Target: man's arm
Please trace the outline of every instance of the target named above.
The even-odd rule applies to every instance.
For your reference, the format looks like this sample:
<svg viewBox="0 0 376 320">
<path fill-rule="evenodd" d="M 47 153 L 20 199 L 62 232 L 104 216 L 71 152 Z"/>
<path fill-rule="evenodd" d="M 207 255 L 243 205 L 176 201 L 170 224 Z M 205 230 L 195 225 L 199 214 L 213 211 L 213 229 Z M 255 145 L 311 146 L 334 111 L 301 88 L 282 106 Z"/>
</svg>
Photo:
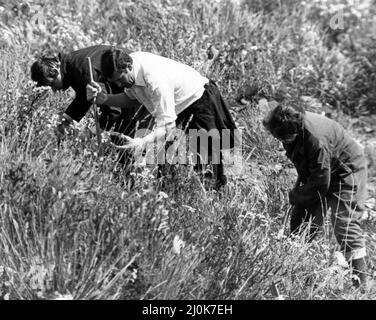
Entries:
<svg viewBox="0 0 376 320">
<path fill-rule="evenodd" d="M 145 148 L 149 144 L 156 142 L 166 142 L 171 132 L 175 127 L 175 121 L 176 119 L 174 89 L 169 84 L 167 80 L 163 77 L 148 77 L 145 82 L 146 82 L 154 109 L 153 115 L 156 120 L 156 126 L 153 131 L 144 137 L 134 141 L 136 145 Z"/>
<path fill-rule="evenodd" d="M 134 97 L 131 97 L 125 93 L 111 94 L 107 94 L 97 82 L 92 82 L 86 86 L 86 94 L 87 100 L 91 103 L 93 102 L 95 97 L 95 101 L 99 106 L 104 104 L 109 105 L 114 107 L 127 108 L 129 100 L 135 100 Z"/>
<path fill-rule="evenodd" d="M 307 180 L 307 183 L 301 186 L 297 186 L 295 189 L 290 192 L 290 200 L 291 204 L 306 207 L 310 206 L 314 204 L 323 200 L 329 189 L 330 183 L 330 157 L 329 152 L 322 147 L 319 148 L 309 153 L 309 159 L 308 159 L 310 175 Z"/>
<path fill-rule="evenodd" d="M 169 124 L 174 123 L 177 118 L 175 107 L 175 98 L 174 89 L 167 79 L 161 75 L 150 77 L 146 78 L 145 81 L 150 94 L 151 101 L 154 107 L 153 117 L 155 117 L 156 127 L 163 127 Z"/>
<path fill-rule="evenodd" d="M 126 108 L 128 104 L 126 103 L 129 101 L 129 97 L 124 93 L 121 93 L 117 94 L 107 94 L 107 98 L 105 101 L 106 104 L 115 107 Z"/>
<path fill-rule="evenodd" d="M 149 144 L 153 143 L 156 141 L 163 142 L 162 139 L 166 140 L 166 136 L 170 135 L 171 129 L 175 128 L 175 121 L 177 117 L 175 109 L 175 102 L 174 89 L 166 78 L 159 74 L 149 74 L 144 79 L 146 84 L 145 93 L 150 97 L 153 108 L 152 114 L 156 121 L 156 127 L 151 133 L 141 138 L 131 138 L 123 135 L 121 136 L 127 140 L 127 144 L 123 146 L 117 146 L 117 148 L 125 149 L 130 148 L 144 148 Z M 132 96 L 128 97 L 125 93 L 123 96 L 121 94 L 109 96 L 104 100 L 106 104 L 122 107 L 126 107 L 126 100 L 132 98 Z M 87 94 L 89 100 L 94 98 L 102 100 L 100 90 L 95 83 L 92 83 L 87 86 Z"/>
<path fill-rule="evenodd" d="M 157 127 L 152 131 L 144 137 L 140 137 L 132 138 L 123 134 L 114 132 L 110 134 L 114 136 L 118 136 L 121 138 L 126 139 L 127 143 L 123 146 L 115 145 L 113 146 L 119 149 L 145 149 L 153 143 L 162 142 L 162 143 L 167 141 L 170 135 L 175 127 L 175 122 L 171 123 L 161 127 Z"/>
<path fill-rule="evenodd" d="M 90 108 L 92 104 L 92 103 L 86 100 L 86 96 L 82 93 L 76 92 L 76 96 L 72 102 L 67 108 L 64 115 L 68 115 L 67 119 L 71 119 L 76 121 L 78 122 L 83 118 Z"/>
<path fill-rule="evenodd" d="M 161 127 L 157 127 L 150 133 L 144 137 L 142 139 L 142 145 L 145 146 L 152 143 L 156 141 L 162 141 L 162 137 L 166 140 L 171 133 L 171 132 L 175 127 L 175 122 L 172 122 Z"/>
</svg>

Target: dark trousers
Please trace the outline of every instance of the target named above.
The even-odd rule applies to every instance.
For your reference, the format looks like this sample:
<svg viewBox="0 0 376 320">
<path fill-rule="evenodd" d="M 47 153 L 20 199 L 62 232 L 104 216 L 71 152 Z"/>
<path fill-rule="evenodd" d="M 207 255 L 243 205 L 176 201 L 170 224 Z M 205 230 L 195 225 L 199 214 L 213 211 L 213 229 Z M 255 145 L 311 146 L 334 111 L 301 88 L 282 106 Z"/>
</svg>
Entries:
<svg viewBox="0 0 376 320">
<path fill-rule="evenodd" d="M 227 179 L 224 173 L 222 150 L 234 147 L 234 132 L 236 125 L 231 115 L 227 104 L 222 97 L 218 88 L 215 82 L 211 81 L 205 85 L 205 90 L 201 98 L 195 102 L 178 115 L 176 122 L 177 126 L 183 130 L 189 135 L 191 129 L 196 131 L 200 130 L 207 133 L 211 131 L 219 133 L 215 137 L 208 133 L 208 151 L 207 149 L 209 163 L 215 163 L 213 166 L 214 172 L 217 182 L 216 187 L 226 184 Z M 196 167 L 201 170 L 202 164 L 202 160 L 200 152 L 202 145 L 197 140 L 197 152 L 195 162 L 197 163 Z M 228 129 L 231 136 L 229 145 L 225 146 L 223 142 L 223 129 Z M 220 141 L 213 141 L 216 139 Z M 213 144 L 215 148 L 213 149 Z"/>
<path fill-rule="evenodd" d="M 291 233 L 296 234 L 300 233 L 308 223 L 310 220 L 309 240 L 314 239 L 322 225 L 328 209 L 331 208 L 331 220 L 334 230 L 334 234 L 341 247 L 341 250 L 345 253 L 364 248 L 365 247 L 365 243 L 362 230 L 360 224 L 360 219 L 363 213 L 363 211 L 352 202 L 344 199 L 336 195 L 332 194 L 327 196 L 322 202 L 317 205 L 306 208 L 295 206 L 292 211 L 290 225 L 291 229 Z"/>
</svg>

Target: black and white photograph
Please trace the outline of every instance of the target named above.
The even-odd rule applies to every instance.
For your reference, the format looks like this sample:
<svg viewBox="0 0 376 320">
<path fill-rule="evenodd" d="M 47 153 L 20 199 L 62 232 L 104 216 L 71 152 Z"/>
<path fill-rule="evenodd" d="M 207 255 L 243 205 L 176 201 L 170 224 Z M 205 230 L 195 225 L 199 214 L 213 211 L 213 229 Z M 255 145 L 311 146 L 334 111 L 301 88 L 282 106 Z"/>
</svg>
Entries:
<svg viewBox="0 0 376 320">
<path fill-rule="evenodd" d="M 285 300 L 290 301 L 376 300 L 376 0 L 24 0 L 0 0 L 0 300 L 97 300 L 133 302 L 125 305 L 132 319 L 193 318 L 229 319 L 240 313 L 240 302 Z"/>
</svg>

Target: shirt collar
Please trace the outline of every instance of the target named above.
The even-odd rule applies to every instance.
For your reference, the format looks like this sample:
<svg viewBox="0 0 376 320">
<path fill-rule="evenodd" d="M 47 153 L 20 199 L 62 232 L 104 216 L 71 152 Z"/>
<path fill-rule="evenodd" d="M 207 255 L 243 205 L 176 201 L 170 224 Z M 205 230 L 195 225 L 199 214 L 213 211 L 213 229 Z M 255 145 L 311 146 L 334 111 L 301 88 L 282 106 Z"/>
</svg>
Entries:
<svg viewBox="0 0 376 320">
<path fill-rule="evenodd" d="M 132 57 L 133 59 L 133 66 L 135 77 L 135 85 L 140 86 L 146 86 L 145 80 L 144 79 L 142 67 L 137 58 Z"/>
</svg>

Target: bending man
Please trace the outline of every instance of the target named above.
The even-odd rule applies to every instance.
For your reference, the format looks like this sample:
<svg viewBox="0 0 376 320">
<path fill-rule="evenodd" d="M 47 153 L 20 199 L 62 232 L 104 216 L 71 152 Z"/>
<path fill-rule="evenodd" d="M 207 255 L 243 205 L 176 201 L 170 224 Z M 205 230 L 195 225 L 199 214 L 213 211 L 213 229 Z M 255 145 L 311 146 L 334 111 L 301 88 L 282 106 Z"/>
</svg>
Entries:
<svg viewBox="0 0 376 320">
<path fill-rule="evenodd" d="M 115 93 L 123 92 L 124 87 L 108 82 L 103 78 L 104 70 L 102 70 L 102 57 L 105 52 L 113 47 L 105 45 L 97 45 L 74 51 L 68 54 L 60 53 L 56 56 L 43 56 L 33 63 L 31 67 L 31 76 L 32 80 L 37 82 L 37 86 L 48 86 L 55 90 L 67 90 L 70 86 L 75 92 L 75 98 L 69 105 L 61 117 L 57 131 L 59 135 L 63 134 L 65 130 L 73 120 L 78 122 L 83 118 L 90 108 L 92 103 L 87 100 L 86 93 L 86 85 L 91 82 L 89 68 L 87 58 L 91 56 L 93 71 L 93 76 L 95 81 L 101 82 L 101 86 L 104 91 Z M 147 110 L 137 102 L 129 99 L 124 103 L 127 103 L 127 110 L 123 110 L 106 104 L 100 105 L 101 113 L 99 120 L 100 128 L 104 130 L 109 130 L 112 126 L 117 131 L 133 136 L 136 123 L 141 127 L 148 127 L 151 117 Z"/>
<path fill-rule="evenodd" d="M 226 184 L 227 179 L 224 173 L 221 150 L 233 146 L 233 138 L 227 147 L 223 142 L 223 129 L 230 129 L 232 139 L 236 125 L 215 83 L 204 77 L 191 67 L 173 60 L 150 53 L 144 52 L 136 52 L 129 54 L 121 50 L 109 50 L 104 55 L 102 67 L 105 79 L 119 86 L 124 86 L 126 91 L 122 94 L 114 95 L 105 94 L 96 83 L 87 86 L 87 96 L 90 102 L 95 96 L 97 104 L 107 104 L 127 108 L 126 100 L 131 99 L 143 104 L 154 117 L 156 124 L 154 130 L 144 137 L 135 139 L 127 138 L 128 143 L 126 147 L 132 148 L 137 147 L 143 148 L 148 144 L 153 144 L 156 140 L 165 138 L 166 134 L 177 125 L 187 132 L 191 130 L 216 131 L 218 135 L 210 140 L 213 146 L 219 139 L 220 147 L 214 151 L 209 144 L 209 158 L 214 164 L 214 169 L 216 180 L 215 188 L 217 189 Z M 210 150 L 219 155 L 219 159 L 214 159 L 214 154 L 210 154 Z"/>
<path fill-rule="evenodd" d="M 321 226 L 328 207 L 331 208 L 331 219 L 337 241 L 361 283 L 366 283 L 366 253 L 365 240 L 359 222 L 363 212 L 366 198 L 367 167 L 366 160 L 362 147 L 352 138 L 348 134 L 340 124 L 324 116 L 308 112 L 299 112 L 290 107 L 279 105 L 269 113 L 263 121 L 264 125 L 271 134 L 283 143 L 287 156 L 293 163 L 298 173 L 299 185 L 289 193 L 290 202 L 294 207 L 291 218 L 291 233 L 296 234 L 300 233 L 303 225 L 311 220 L 311 227 L 309 231 L 310 240 L 312 240 Z M 355 281 L 356 286 L 360 283 Z"/>
</svg>

